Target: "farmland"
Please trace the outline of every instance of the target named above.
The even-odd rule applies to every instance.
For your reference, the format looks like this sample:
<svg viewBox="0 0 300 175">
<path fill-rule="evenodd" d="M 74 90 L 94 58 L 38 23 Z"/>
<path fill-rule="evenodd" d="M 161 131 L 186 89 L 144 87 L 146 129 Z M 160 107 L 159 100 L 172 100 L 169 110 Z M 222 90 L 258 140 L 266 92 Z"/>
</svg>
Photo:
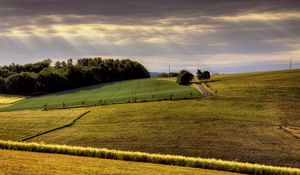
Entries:
<svg viewBox="0 0 300 175">
<path fill-rule="evenodd" d="M 294 136 L 279 127 L 284 125 L 300 127 L 299 118 L 300 70 L 286 71 L 227 75 L 217 77 L 220 81 L 209 83 L 210 88 L 219 90 L 213 98 L 204 98 L 196 100 L 168 101 L 112 105 L 89 108 L 91 112 L 78 121 L 74 126 L 53 132 L 33 139 L 30 141 L 42 141 L 48 143 L 101 147 L 124 150 L 140 151 L 167 154 L 176 154 L 189 156 L 215 158 L 284 166 L 299 167 L 300 147 L 300 141 Z"/>
<path fill-rule="evenodd" d="M 150 175 L 154 174 L 161 175 L 171 174 L 186 175 L 216 175 L 214 174 L 223 175 L 239 175 L 236 173 L 217 171 L 200 169 L 184 167 L 161 165 L 146 163 L 128 162 L 124 161 L 112 160 L 93 158 L 73 156 L 39 153 L 26 152 L 16 151 L 0 150 L 0 174 L 21 174 L 23 175 L 36 174 L 36 172 L 42 172 L 46 175 L 58 174 L 56 175 L 74 174 L 83 175 L 87 174 L 110 175 L 116 174 L 125 175 L 131 174 L 132 175 L 141 175 L 139 174 Z"/>
<path fill-rule="evenodd" d="M 163 80 L 147 79 L 140 80 L 132 80 L 128 81 L 104 84 L 66 91 L 38 97 L 30 98 L 17 102 L 8 107 L 1 108 L 2 111 L 7 111 L 29 109 L 40 109 L 47 104 L 47 108 L 59 108 L 71 106 L 75 106 L 92 105 L 96 105 L 118 103 L 122 103 L 144 101 L 152 101 L 172 98 L 173 99 L 194 98 L 200 96 L 200 93 L 195 89 L 189 86 L 178 86 L 175 82 Z"/>
<path fill-rule="evenodd" d="M 23 126 L 21 121 L 28 117 L 29 121 L 33 121 L 30 117 L 44 118 L 46 114 L 49 115 L 56 112 L 61 114 L 65 112 L 74 117 L 83 110 L 90 110 L 91 112 L 85 115 L 72 126 L 42 135 L 29 141 L 92 147 L 144 152 L 181 155 L 194 157 L 213 158 L 282 166 L 299 167 L 300 147 L 300 142 L 293 134 L 281 128 L 285 126 L 300 127 L 299 113 L 300 107 L 300 70 L 283 71 L 221 75 L 213 77 L 214 82 L 209 82 L 206 88 L 212 92 L 218 91 L 213 97 L 188 100 L 164 101 L 158 101 L 143 103 L 131 103 L 71 109 L 43 111 L 32 110 L 34 115 L 30 116 L 31 110 L 7 112 L 0 112 L 3 117 L 11 115 L 16 116 L 20 113 L 28 111 L 24 118 L 19 117 L 15 121 L 7 119 L 6 122 L 0 123 L 0 127 L 7 130 L 11 127 Z M 17 134 L 12 132 L 0 137 L 6 140 L 18 140 L 24 132 L 20 129 Z M 94 88 L 90 87 L 74 96 L 68 95 L 69 98 L 76 98 L 79 94 Z M 13 104 L 15 107 L 29 100 L 35 100 L 30 98 Z M 156 82 L 146 88 L 155 89 Z M 118 83 L 104 86 L 116 87 Z M 190 91 L 190 86 L 179 87 L 186 88 Z M 58 126 L 62 123 L 54 123 L 53 125 Z M 129 81 L 120 83 L 133 83 Z M 115 92 L 121 94 L 121 90 Z M 33 126 L 39 126 L 36 122 Z M 165 82 L 174 83 L 171 81 L 163 81 Z M 135 94 L 143 94 L 139 92 Z"/>
<path fill-rule="evenodd" d="M 0 112 L 0 140 L 21 140 L 36 134 L 62 125 L 70 121 L 85 110 L 81 109 L 74 109 L 72 110 L 67 110 L 59 111 L 55 110 L 51 111 L 29 110 L 20 111 L 16 112 Z"/>
</svg>

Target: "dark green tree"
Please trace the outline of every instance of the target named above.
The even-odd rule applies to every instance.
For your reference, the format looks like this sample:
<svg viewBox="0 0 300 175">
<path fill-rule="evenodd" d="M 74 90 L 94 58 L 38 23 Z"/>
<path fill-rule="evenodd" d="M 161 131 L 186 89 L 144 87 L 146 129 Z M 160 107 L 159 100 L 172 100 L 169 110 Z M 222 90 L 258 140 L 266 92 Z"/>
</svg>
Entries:
<svg viewBox="0 0 300 175">
<path fill-rule="evenodd" d="M 184 70 L 180 71 L 180 72 L 177 78 L 177 83 L 181 85 L 185 85 L 190 83 L 190 81 L 192 81 L 194 77 L 195 76 L 191 73 L 185 70 Z"/>
<path fill-rule="evenodd" d="M 203 79 L 210 79 L 211 77 L 210 72 L 208 71 L 204 71 L 203 74 Z"/>
<path fill-rule="evenodd" d="M 198 68 L 196 75 L 197 73 L 197 78 L 200 80 L 204 79 L 203 78 L 203 74 L 201 70 L 199 69 Z"/>
<path fill-rule="evenodd" d="M 64 75 L 60 74 L 53 69 L 54 68 L 48 68 L 50 69 L 45 69 L 39 73 L 37 77 L 38 89 L 39 93 L 55 92 L 58 91 L 62 90 L 67 89 L 69 84 L 68 81 L 68 80 Z"/>
<path fill-rule="evenodd" d="M 26 94 L 30 95 L 35 94 L 36 88 L 36 75 L 35 73 L 23 72 L 21 73 L 12 75 L 7 78 L 6 83 L 6 90 L 11 93 L 18 94 Z"/>
<path fill-rule="evenodd" d="M 3 92 L 1 93 L 5 92 L 5 91 L 6 87 L 5 89 L 6 84 L 5 79 L 0 77 L 0 92 Z"/>
</svg>

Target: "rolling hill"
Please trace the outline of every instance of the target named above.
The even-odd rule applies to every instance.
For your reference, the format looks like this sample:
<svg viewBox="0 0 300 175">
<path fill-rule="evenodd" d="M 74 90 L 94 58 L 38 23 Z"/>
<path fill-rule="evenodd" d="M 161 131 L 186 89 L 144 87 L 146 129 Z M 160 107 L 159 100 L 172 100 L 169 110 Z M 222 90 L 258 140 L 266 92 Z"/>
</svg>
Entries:
<svg viewBox="0 0 300 175">
<path fill-rule="evenodd" d="M 161 101 L 142 103 L 132 103 L 82 108 L 91 112 L 80 119 L 74 125 L 33 138 L 29 141 L 85 146 L 100 147 L 115 149 L 156 153 L 181 155 L 208 158 L 213 158 L 282 166 L 299 167 L 300 163 L 300 141 L 293 133 L 288 131 L 287 127 L 300 128 L 300 122 L 299 115 L 300 105 L 300 69 L 290 71 L 281 71 L 222 75 L 213 77 L 213 82 L 209 82 L 206 88 L 210 91 L 215 93 L 213 97 L 189 100 Z M 13 120 L 5 123 L 6 127 L 16 124 Z M 31 115 L 17 119 L 22 121 Z M 51 111 L 39 111 L 46 114 Z M 183 86 L 189 90 L 190 86 Z M 76 109 L 69 109 L 64 111 L 71 111 Z M 111 86 L 118 87 L 117 83 Z M 61 95 L 71 95 L 62 93 Z M 22 111 L 14 111 L 17 113 Z"/>
<path fill-rule="evenodd" d="M 200 93 L 195 89 L 189 86 L 181 86 L 172 81 L 153 79 L 143 79 L 139 80 L 131 80 L 127 81 L 103 84 L 82 88 L 41 96 L 29 98 L 19 101 L 7 107 L 0 109 L 0 111 L 8 111 L 30 109 L 42 109 L 46 104 L 48 108 L 60 108 L 72 106 L 97 105 L 105 104 L 120 103 L 134 102 L 143 101 L 153 101 L 167 99 L 177 99 L 192 98 L 199 97 Z"/>
</svg>

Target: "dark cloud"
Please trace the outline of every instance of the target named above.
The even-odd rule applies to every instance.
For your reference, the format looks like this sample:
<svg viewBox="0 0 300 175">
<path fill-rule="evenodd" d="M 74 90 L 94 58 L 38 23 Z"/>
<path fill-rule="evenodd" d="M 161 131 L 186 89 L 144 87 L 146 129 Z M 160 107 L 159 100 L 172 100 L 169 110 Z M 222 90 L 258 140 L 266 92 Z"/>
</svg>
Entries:
<svg viewBox="0 0 300 175">
<path fill-rule="evenodd" d="M 176 16 L 180 15 L 185 16 L 214 16 L 231 15 L 248 12 L 289 11 L 297 11 L 300 7 L 300 1 L 294 0 L 251 0 L 247 1 L 243 0 L 167 0 L 89 0 L 14 0 L 1 0 L 0 3 L 1 9 L 0 13 L 2 17 L 15 15 L 18 16 L 29 16 L 50 14 L 61 15 L 71 14 L 74 15 L 95 15 L 127 17 L 131 18 L 134 17 L 149 17 Z"/>
<path fill-rule="evenodd" d="M 255 55 L 271 55 L 291 52 L 298 50 L 300 35 L 300 1 L 296 0 L 150 0 L 28 0 L 0 0 L 0 65 L 15 60 L 22 62 L 27 58 L 39 58 L 68 57 L 94 55 L 106 55 L 130 57 L 159 57 L 163 59 L 168 55 L 172 55 L 174 61 L 178 63 L 185 57 L 189 57 L 190 62 L 195 61 L 199 62 L 196 55 L 203 55 L 211 57 L 221 54 Z M 227 19 L 222 17 L 238 17 L 250 14 L 270 14 L 264 19 L 257 19 L 253 17 L 249 20 L 245 19 L 241 20 Z M 73 36 L 79 23 L 83 26 L 94 26 L 92 32 Z M 70 30 L 60 33 L 52 25 L 62 25 L 69 26 Z M 272 18 L 272 14 L 283 15 L 269 21 L 268 17 Z M 297 14 L 294 16 L 283 17 L 285 14 Z M 104 25 L 113 25 L 113 29 L 109 27 Z"/>
</svg>

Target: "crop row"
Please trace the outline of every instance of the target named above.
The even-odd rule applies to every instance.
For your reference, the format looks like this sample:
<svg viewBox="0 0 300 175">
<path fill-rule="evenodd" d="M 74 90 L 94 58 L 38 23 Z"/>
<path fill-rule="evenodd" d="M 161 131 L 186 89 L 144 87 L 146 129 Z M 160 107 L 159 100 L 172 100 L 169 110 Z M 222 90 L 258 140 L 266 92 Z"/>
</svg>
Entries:
<svg viewBox="0 0 300 175">
<path fill-rule="evenodd" d="M 64 154 L 81 156 L 103 158 L 119 160 L 131 161 L 140 162 L 144 162 L 169 165 L 183 166 L 208 169 L 227 171 L 233 172 L 250 174 L 259 175 L 300 175 L 300 169 L 295 168 L 281 167 L 270 166 L 264 165 L 245 163 L 212 159 L 195 158 L 189 157 L 170 155 L 151 154 L 147 153 L 138 152 L 122 151 L 105 149 L 86 147 L 80 147 L 61 145 L 56 145 L 37 143 L 14 142 L 12 141 L 0 141 L 0 149 L 5 149 L 27 151 L 49 153 Z"/>
</svg>

